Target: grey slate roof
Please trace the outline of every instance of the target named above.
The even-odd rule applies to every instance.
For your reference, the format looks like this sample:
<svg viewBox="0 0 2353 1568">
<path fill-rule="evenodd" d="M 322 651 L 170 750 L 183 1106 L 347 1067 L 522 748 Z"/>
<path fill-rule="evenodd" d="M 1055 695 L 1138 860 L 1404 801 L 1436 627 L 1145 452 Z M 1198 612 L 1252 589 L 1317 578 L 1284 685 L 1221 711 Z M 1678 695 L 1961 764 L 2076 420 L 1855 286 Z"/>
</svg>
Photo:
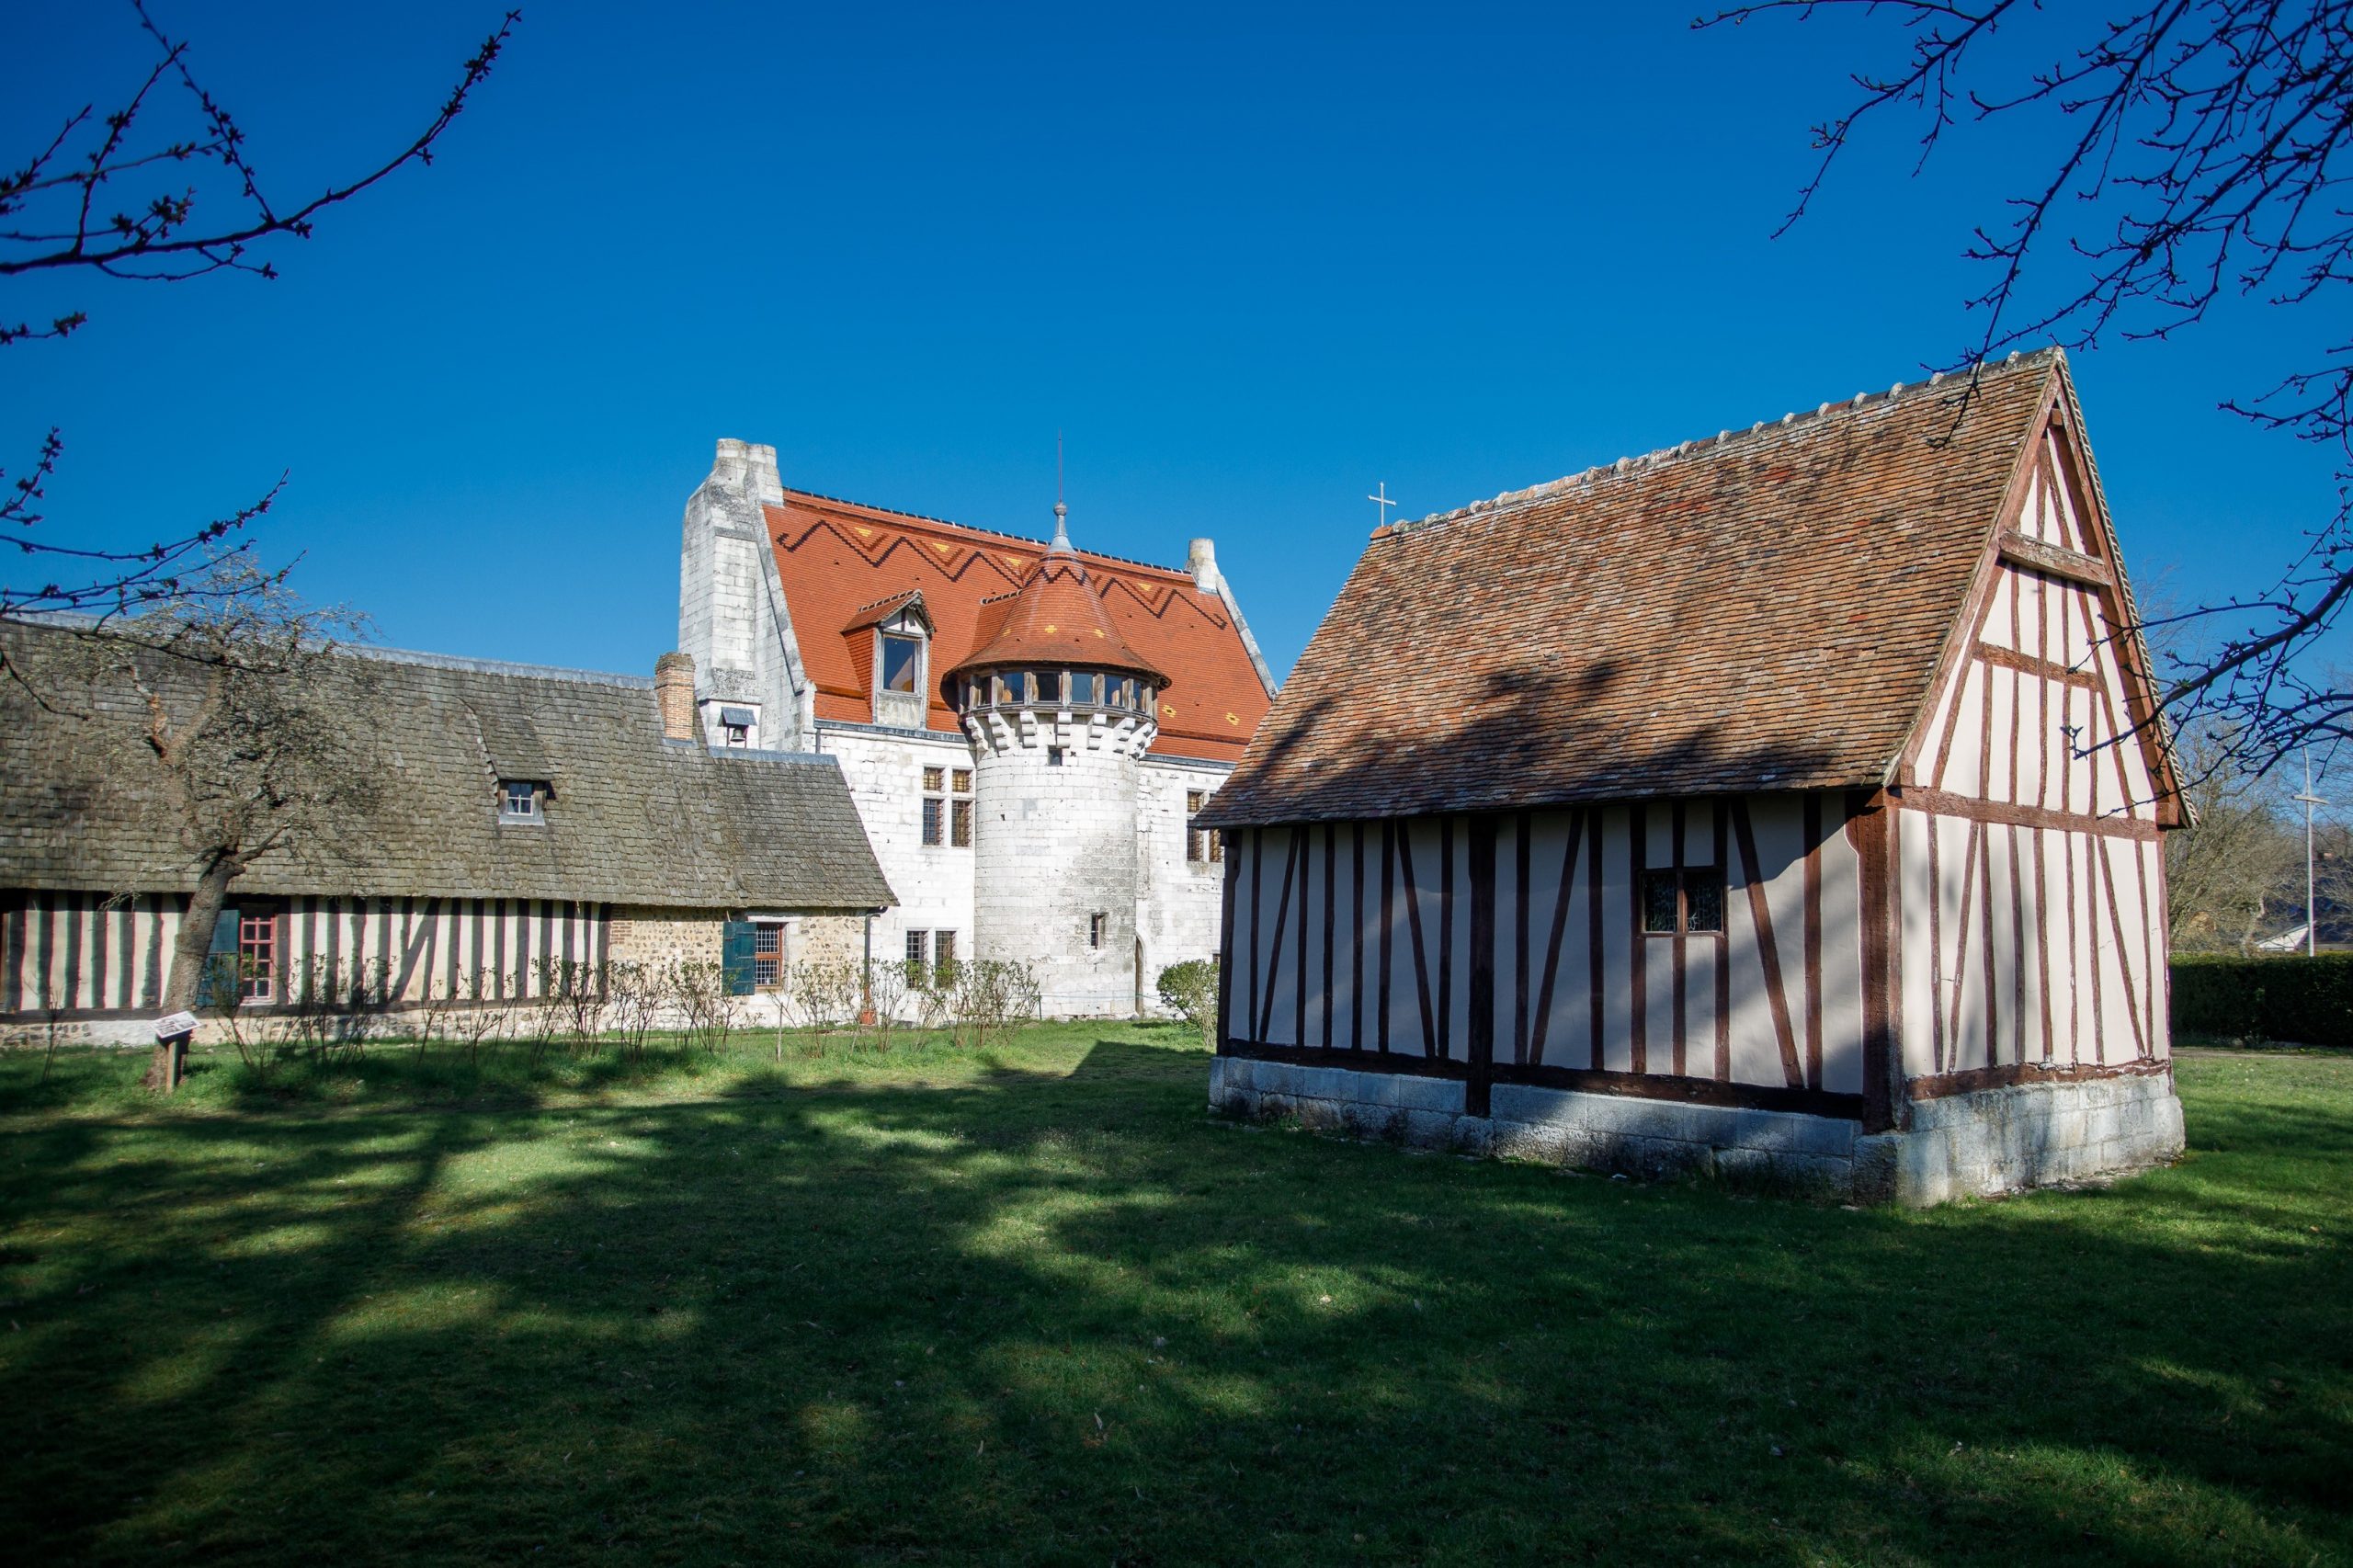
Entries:
<svg viewBox="0 0 2353 1568">
<path fill-rule="evenodd" d="M 820 756 L 711 751 L 698 744 L 664 741 L 652 681 L 642 678 L 372 651 L 335 660 L 335 700 L 358 704 L 380 756 L 380 801 L 326 856 L 266 856 L 238 879 L 241 892 L 275 894 L 530 898 L 693 908 L 870 910 L 896 903 L 867 840 L 836 760 Z M 194 881 L 193 865 L 154 774 L 104 761 L 121 753 L 91 741 L 90 724 L 133 724 L 129 691 L 102 693 L 94 718 L 42 710 L 14 681 L 0 684 L 0 888 L 78 889 L 118 892 L 183 890 Z M 494 790 L 501 778 L 550 783 L 544 825 L 500 824 Z M 0 630 L 11 647 L 64 632 L 14 625 Z"/>
</svg>

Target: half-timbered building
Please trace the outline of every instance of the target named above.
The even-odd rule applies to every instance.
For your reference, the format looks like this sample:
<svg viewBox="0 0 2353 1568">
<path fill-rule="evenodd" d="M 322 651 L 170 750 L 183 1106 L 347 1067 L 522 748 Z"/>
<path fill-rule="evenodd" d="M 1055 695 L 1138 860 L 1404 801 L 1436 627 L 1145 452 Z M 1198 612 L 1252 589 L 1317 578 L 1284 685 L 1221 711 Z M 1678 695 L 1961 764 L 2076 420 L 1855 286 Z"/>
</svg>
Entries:
<svg viewBox="0 0 2353 1568">
<path fill-rule="evenodd" d="M 1229 831 L 1216 1104 L 1519 1155 L 1644 1171 L 1693 1168 L 1907 1202 L 2095 1176 L 2172 1157 L 2182 1137 L 2170 1076 L 2162 831 L 2180 824 L 2177 792 L 2120 558 L 2066 363 L 2055 350 L 1731 431 L 1377 533 L 1207 819 Z"/>
<path fill-rule="evenodd" d="M 691 660 L 665 653 L 653 678 L 390 652 L 365 652 L 325 662 L 313 706 L 347 720 L 379 786 L 334 829 L 261 856 L 233 881 L 209 941 L 215 959 L 235 959 L 243 1009 L 262 1018 L 332 993 L 337 1006 L 387 1030 L 412 1029 L 427 1004 L 498 1008 L 605 975 L 613 961 L 717 965 L 738 994 L 775 983 L 788 962 L 860 956 L 871 919 L 893 903 L 834 757 L 709 744 L 697 729 Z M 17 681 L 0 691 L 0 1037 L 149 1043 L 199 862 L 163 780 L 104 730 L 138 729 L 143 710 L 127 684 L 104 682 L 40 698 Z M 0 630 L 14 667 L 41 669 L 40 643 L 70 632 L 20 624 Z M 165 666 L 156 679 L 196 678 Z"/>
</svg>

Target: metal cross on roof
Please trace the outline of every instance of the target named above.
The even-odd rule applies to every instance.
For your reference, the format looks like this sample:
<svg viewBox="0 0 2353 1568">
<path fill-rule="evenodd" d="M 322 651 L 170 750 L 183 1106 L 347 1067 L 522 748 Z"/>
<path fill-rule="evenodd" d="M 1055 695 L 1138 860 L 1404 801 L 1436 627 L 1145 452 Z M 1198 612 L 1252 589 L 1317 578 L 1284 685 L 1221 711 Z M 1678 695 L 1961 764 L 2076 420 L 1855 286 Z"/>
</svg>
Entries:
<svg viewBox="0 0 2353 1568">
<path fill-rule="evenodd" d="M 1385 494 L 1385 481 L 1377 483 L 1377 494 L 1367 494 L 1367 499 L 1375 501 L 1379 509 L 1379 520 L 1381 526 L 1385 527 L 1387 508 L 1402 504 Z"/>
</svg>

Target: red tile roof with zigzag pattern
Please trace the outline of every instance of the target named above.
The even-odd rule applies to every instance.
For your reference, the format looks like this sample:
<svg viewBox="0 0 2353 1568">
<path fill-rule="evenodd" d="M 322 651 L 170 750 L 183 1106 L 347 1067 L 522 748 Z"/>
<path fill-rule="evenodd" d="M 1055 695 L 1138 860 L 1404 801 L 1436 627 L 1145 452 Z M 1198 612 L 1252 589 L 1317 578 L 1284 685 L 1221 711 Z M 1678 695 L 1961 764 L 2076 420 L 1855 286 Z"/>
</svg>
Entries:
<svg viewBox="0 0 2353 1568">
<path fill-rule="evenodd" d="M 816 686 L 816 715 L 823 721 L 870 722 L 871 699 L 855 642 L 867 634 L 845 631 L 863 608 L 917 589 L 934 623 L 927 728 L 953 733 L 958 726 L 936 679 L 971 656 L 980 643 L 983 619 L 1001 630 L 1005 606 L 983 606 L 1019 589 L 1046 554 L 1045 543 L 787 489 L 783 503 L 765 509 L 801 657 Z M 1271 699 L 1220 595 L 1199 589 L 1189 573 L 1123 561 L 1082 551 L 1076 551 L 1111 626 L 1135 653 L 1170 678 L 1161 699 L 1154 754 L 1228 762 L 1238 760 Z"/>
</svg>

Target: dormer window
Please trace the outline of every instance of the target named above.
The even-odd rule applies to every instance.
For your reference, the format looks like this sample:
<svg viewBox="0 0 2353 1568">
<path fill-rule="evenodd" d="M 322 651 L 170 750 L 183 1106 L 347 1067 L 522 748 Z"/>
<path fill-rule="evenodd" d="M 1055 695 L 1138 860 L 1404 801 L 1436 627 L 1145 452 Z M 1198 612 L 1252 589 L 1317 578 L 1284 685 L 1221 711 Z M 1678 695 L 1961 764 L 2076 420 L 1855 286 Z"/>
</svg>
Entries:
<svg viewBox="0 0 2353 1568">
<path fill-rule="evenodd" d="M 854 656 L 868 673 L 873 722 L 891 728 L 923 729 L 929 702 L 937 698 L 930 688 L 929 647 L 935 630 L 920 593 L 909 589 L 860 608 L 844 631 L 854 642 Z"/>
<path fill-rule="evenodd" d="M 886 692 L 915 693 L 918 688 L 922 658 L 922 641 L 918 637 L 886 632 L 881 637 L 880 689 Z"/>
<path fill-rule="evenodd" d="M 541 803 L 547 788 L 543 782 L 508 779 L 499 782 L 499 819 L 504 824 L 542 824 L 545 820 Z"/>
</svg>

